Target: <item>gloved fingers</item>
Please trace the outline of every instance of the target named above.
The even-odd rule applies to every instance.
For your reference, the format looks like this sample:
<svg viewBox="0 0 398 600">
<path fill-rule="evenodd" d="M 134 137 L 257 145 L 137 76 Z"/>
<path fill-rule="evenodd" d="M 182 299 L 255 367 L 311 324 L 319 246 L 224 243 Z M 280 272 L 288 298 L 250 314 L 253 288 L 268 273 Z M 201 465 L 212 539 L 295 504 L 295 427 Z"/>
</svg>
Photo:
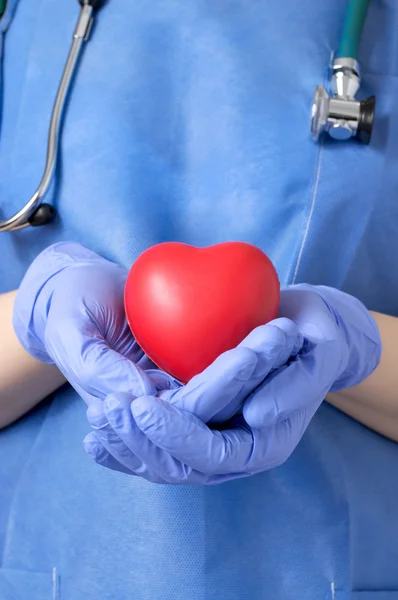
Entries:
<svg viewBox="0 0 398 600">
<path fill-rule="evenodd" d="M 244 347 L 255 351 L 258 359 L 257 366 L 251 377 L 241 389 L 235 398 L 213 417 L 208 423 L 212 424 L 224 423 L 233 416 L 241 411 L 243 404 L 246 399 L 264 380 L 268 375 L 286 363 L 292 357 L 296 356 L 298 352 L 303 348 L 304 339 L 298 328 L 297 324 L 285 318 L 279 318 L 266 325 L 261 326 L 252 331 L 241 343 L 239 347 Z"/>
<path fill-rule="evenodd" d="M 94 325 L 112 348 L 124 355 L 133 349 L 137 351 L 137 359 L 142 356 L 142 351 L 135 342 L 127 322 L 124 307 L 124 288 L 127 275 L 127 271 L 120 266 L 109 263 L 100 257 L 96 260 L 89 263 L 77 261 L 75 265 L 59 274 L 53 284 L 54 288 L 51 294 L 51 301 L 48 306 L 48 314 L 43 315 L 47 318 L 47 325 L 53 320 L 57 321 L 70 320 L 80 323 L 82 327 Z"/>
<path fill-rule="evenodd" d="M 244 347 L 255 351 L 259 359 L 257 369 L 253 376 L 263 378 L 274 369 L 280 368 L 288 361 L 290 357 L 297 355 L 303 346 L 304 339 L 296 323 L 286 318 L 281 317 L 272 321 L 265 325 L 260 326 L 253 330 L 239 345 L 239 347 Z"/>
<path fill-rule="evenodd" d="M 251 427 L 258 429 L 272 426 L 286 419 L 297 410 L 306 408 L 316 404 L 320 405 L 329 391 L 335 379 L 340 359 L 336 343 L 332 340 L 326 340 L 315 345 L 306 353 L 300 354 L 289 364 L 274 372 L 249 397 L 243 407 L 243 414 L 246 421 Z"/>
<path fill-rule="evenodd" d="M 159 370 L 159 369 L 155 363 L 143 352 L 141 358 L 135 363 L 141 368 L 144 370 Z"/>
<path fill-rule="evenodd" d="M 327 339 L 331 340 L 336 339 L 337 331 L 336 317 L 327 303 L 318 292 L 313 291 L 317 289 L 304 283 L 296 286 L 285 289 L 281 291 L 280 302 L 280 314 L 299 324 L 300 330 L 306 339 Z"/>
<path fill-rule="evenodd" d="M 144 371 L 151 380 L 155 386 L 158 392 L 167 391 L 174 391 L 177 389 L 182 387 L 182 384 L 173 377 L 165 372 L 159 369 L 151 360 L 147 355 L 143 353 L 141 358 L 137 361 L 134 361 L 137 366 Z"/>
<path fill-rule="evenodd" d="M 227 473 L 218 473 L 207 475 L 195 471 L 183 470 L 179 462 L 171 456 L 172 469 L 165 459 L 161 462 L 167 467 L 168 479 L 163 478 L 137 458 L 134 454 L 125 447 L 121 447 L 121 441 L 112 435 L 109 423 L 101 426 L 101 438 L 97 432 L 93 431 L 86 436 L 83 443 L 85 450 L 96 463 L 109 469 L 130 475 L 142 477 L 151 482 L 164 484 L 175 483 L 218 485 L 232 480 L 244 478 L 257 473 L 277 467 L 286 461 L 297 446 L 316 411 L 316 405 L 308 410 L 302 409 L 292 414 L 290 418 L 280 423 L 274 427 L 254 432 L 255 450 L 250 452 L 251 456 L 246 455 L 246 470 L 238 472 L 233 469 Z M 158 465 L 159 448 L 152 443 L 145 443 L 146 460 Z M 125 416 L 129 419 L 127 406 L 123 405 L 122 411 L 127 411 Z M 208 465 L 204 465 L 208 471 Z M 215 471 L 220 470 L 213 467 Z"/>
<path fill-rule="evenodd" d="M 80 397 L 85 402 L 87 406 L 89 406 L 93 403 L 98 402 L 98 397 L 87 392 L 75 381 L 74 380 L 73 384 L 71 383 L 72 386 L 77 393 Z M 58 367 L 63 374 L 66 380 L 67 379 L 70 383 L 70 376 L 66 371 L 59 367 Z"/>
<path fill-rule="evenodd" d="M 184 387 L 175 392 L 161 394 L 161 398 L 193 414 L 206 423 L 218 423 L 226 421 L 239 411 L 245 399 L 264 379 L 273 369 L 277 368 L 286 362 L 290 356 L 297 354 L 302 347 L 303 339 L 298 330 L 297 325 L 287 319 L 277 319 L 271 323 L 257 328 L 246 337 L 238 347 L 222 354 L 206 369 L 195 377 Z"/>
<path fill-rule="evenodd" d="M 297 410 L 286 419 L 273 426 L 264 428 L 260 430 L 253 430 L 255 439 L 254 451 L 250 461 L 252 474 L 275 468 L 285 463 L 291 455 L 301 440 L 310 422 L 320 405 L 316 402 L 308 407 Z"/>
<path fill-rule="evenodd" d="M 250 468 L 250 462 L 254 447 L 253 435 L 249 428 L 245 425 L 224 431 L 211 430 L 201 421 L 193 415 L 157 398 L 147 397 L 140 397 L 131 404 L 131 411 L 137 425 L 143 433 L 155 446 L 157 459 L 163 462 L 162 470 L 171 471 L 175 468 L 175 463 L 183 466 L 190 477 L 190 469 L 207 475 L 228 474 L 234 474 L 234 478 L 245 475 Z"/>
<path fill-rule="evenodd" d="M 285 462 L 299 442 L 318 405 L 296 411 L 287 419 L 270 428 L 259 430 L 250 430 L 241 417 L 234 418 L 235 427 L 222 431 L 213 431 L 192 415 L 156 398 L 150 397 L 139 398 L 130 404 L 131 414 L 129 415 L 129 403 L 121 401 L 116 397 L 108 397 L 104 404 L 104 412 L 108 421 L 115 433 L 145 465 L 152 474 L 152 480 L 162 478 L 166 483 L 194 485 L 198 484 L 215 485 L 229 480 L 246 477 L 255 473 L 271 469 Z M 136 434 L 139 426 L 142 436 Z"/>
<path fill-rule="evenodd" d="M 244 348 L 237 348 L 222 354 L 205 370 L 190 380 L 187 384 L 171 394 L 169 393 L 161 394 L 160 398 L 176 405 L 179 409 L 188 411 L 196 416 L 204 422 L 208 422 L 221 410 L 238 396 L 244 385 L 251 377 L 257 365 L 257 357 L 254 351 Z"/>
<path fill-rule="evenodd" d="M 133 471 L 125 466 L 107 450 L 101 441 L 94 432 L 89 433 L 83 441 L 83 445 L 88 455 L 99 465 L 109 469 L 115 471 L 134 477 L 140 477 L 152 483 L 163 484 L 168 484 L 168 482 L 164 480 L 156 474 L 148 469 L 143 464 L 143 468 L 138 472 Z"/>
<path fill-rule="evenodd" d="M 151 368 L 152 369 L 145 370 L 145 374 L 150 378 L 155 387 L 157 391 L 162 393 L 167 391 L 171 393 L 181 388 L 182 384 L 166 373 L 160 370 L 161 369 Z M 139 363 L 140 368 L 142 368 L 142 362 Z"/>
<path fill-rule="evenodd" d="M 109 347 L 98 331 L 93 323 L 82 323 L 73 319 L 67 319 L 63 321 L 58 319 L 55 323 L 49 322 L 47 326 L 45 340 L 48 353 L 70 383 L 77 389 L 83 389 L 85 399 L 94 397 L 102 400 L 109 394 L 113 392 L 125 392 L 135 396 L 156 393 L 156 389 L 149 376 L 130 360 Z"/>
<path fill-rule="evenodd" d="M 296 410 L 289 418 L 273 426 L 260 430 L 250 429 L 240 415 L 231 422 L 231 428 L 220 431 L 210 429 L 195 417 L 165 402 L 148 397 L 138 399 L 130 405 L 136 424 L 157 447 L 193 470 L 207 475 L 206 485 L 244 477 L 258 472 L 272 469 L 286 461 L 297 445 L 318 407 L 317 402 L 304 409 Z"/>
<path fill-rule="evenodd" d="M 167 483 L 156 473 L 151 472 L 146 465 L 136 456 L 131 451 L 120 438 L 110 424 L 105 413 L 103 402 L 98 402 L 91 404 L 87 410 L 87 418 L 94 431 L 85 438 L 84 443 L 85 449 L 96 462 L 111 469 L 120 471 L 129 474 L 133 474 L 144 478 L 152 482 Z M 123 398 L 125 405 L 130 405 L 131 397 L 127 397 Z"/>
<path fill-rule="evenodd" d="M 89 406 L 86 412 L 88 421 L 95 433 L 96 437 L 112 456 L 116 456 L 118 461 L 131 471 L 142 468 L 142 462 L 139 458 L 135 457 L 125 445 L 114 430 L 110 425 L 104 410 L 104 403 L 97 401 Z M 131 401 L 131 397 L 129 397 L 129 402 Z"/>
<path fill-rule="evenodd" d="M 118 472 L 130 475 L 137 476 L 134 472 L 112 456 L 105 447 L 95 432 L 93 431 L 86 435 L 83 441 L 83 446 L 86 452 L 97 464 Z"/>
<path fill-rule="evenodd" d="M 296 324 L 286 318 L 280 318 L 255 329 L 242 341 L 238 348 L 245 348 L 254 351 L 257 357 L 257 365 L 251 376 L 238 393 L 225 407 L 210 419 L 209 424 L 217 424 L 226 422 L 234 415 L 239 413 L 247 396 L 255 390 L 268 375 L 284 364 L 301 350 L 304 340 Z"/>
<path fill-rule="evenodd" d="M 135 364 L 140 366 L 141 370 L 146 370 L 145 356 L 143 351 L 135 340 L 128 325 L 123 316 L 119 314 L 116 319 L 116 309 L 112 316 L 112 335 L 109 328 L 97 328 L 99 336 L 102 337 L 109 347 Z M 107 335 L 102 335 L 104 330 Z"/>
<path fill-rule="evenodd" d="M 112 395 L 108 396 L 104 403 L 104 412 L 109 423 L 113 430 L 129 450 L 147 466 L 149 470 L 155 473 L 168 483 L 176 484 L 190 484 L 205 483 L 206 478 L 200 473 L 195 473 L 191 468 L 172 457 L 167 452 L 156 446 L 141 430 L 137 425 L 132 413 L 132 407 L 135 402 L 135 400 L 130 404 L 127 400 L 119 395 Z M 183 442 L 185 433 L 180 431 L 180 439 L 182 444 Z M 155 403 L 163 401 L 152 398 Z"/>
</svg>

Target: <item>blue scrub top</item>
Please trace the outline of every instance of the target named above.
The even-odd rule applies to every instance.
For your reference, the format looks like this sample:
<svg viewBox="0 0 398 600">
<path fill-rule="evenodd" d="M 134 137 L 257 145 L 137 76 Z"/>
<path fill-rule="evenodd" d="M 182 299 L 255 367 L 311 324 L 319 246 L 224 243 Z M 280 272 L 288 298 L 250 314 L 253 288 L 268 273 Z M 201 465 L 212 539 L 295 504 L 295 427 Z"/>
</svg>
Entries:
<svg viewBox="0 0 398 600">
<path fill-rule="evenodd" d="M 66 117 L 57 182 L 49 194 L 59 210 L 59 219 L 52 227 L 0 235 L 0 291 L 16 288 L 31 260 L 46 246 L 58 240 L 75 240 L 128 267 L 147 246 L 170 239 L 203 246 L 227 240 L 245 240 L 260 246 L 274 261 L 282 281 L 334 285 L 360 297 L 370 308 L 398 316 L 398 6 L 395 0 L 373 0 L 361 50 L 363 93 L 377 95 L 378 109 L 372 145 L 363 148 L 354 142 L 313 144 L 309 135 L 309 113 L 314 86 L 323 81 L 331 50 L 337 47 L 347 0 L 255 0 L 193 0 L 109 0 L 99 16 L 81 63 Z M 68 600 L 398 600 L 398 446 L 326 405 L 318 412 L 296 451 L 284 466 L 264 474 L 212 488 L 158 486 L 96 466 L 85 454 L 81 442 L 88 430 L 84 402 L 68 387 L 34 412 L 0 434 L 0 600 L 61 600 Z M 78 12 L 77 2 L 53 0 L 24 0 L 19 3 L 5 39 L 0 152 L 0 206 L 6 217 L 20 207 L 35 189 L 44 164 L 49 117 Z"/>
</svg>

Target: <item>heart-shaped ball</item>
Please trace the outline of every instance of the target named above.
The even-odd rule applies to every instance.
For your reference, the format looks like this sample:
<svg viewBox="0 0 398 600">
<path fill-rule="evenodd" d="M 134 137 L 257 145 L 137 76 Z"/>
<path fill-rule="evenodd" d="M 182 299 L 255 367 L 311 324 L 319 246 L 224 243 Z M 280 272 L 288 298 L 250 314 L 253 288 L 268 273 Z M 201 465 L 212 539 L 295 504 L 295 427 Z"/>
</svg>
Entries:
<svg viewBox="0 0 398 600">
<path fill-rule="evenodd" d="M 255 328 L 277 317 L 279 307 L 280 287 L 276 270 L 266 255 L 255 246 L 241 242 L 227 242 L 204 248 L 198 248 L 186 244 L 170 242 L 153 246 L 140 255 L 133 265 L 127 279 L 125 291 L 125 306 L 128 323 L 136 340 L 143 350 L 158 367 L 184 383 L 206 368 L 222 353 L 236 346 Z"/>
</svg>

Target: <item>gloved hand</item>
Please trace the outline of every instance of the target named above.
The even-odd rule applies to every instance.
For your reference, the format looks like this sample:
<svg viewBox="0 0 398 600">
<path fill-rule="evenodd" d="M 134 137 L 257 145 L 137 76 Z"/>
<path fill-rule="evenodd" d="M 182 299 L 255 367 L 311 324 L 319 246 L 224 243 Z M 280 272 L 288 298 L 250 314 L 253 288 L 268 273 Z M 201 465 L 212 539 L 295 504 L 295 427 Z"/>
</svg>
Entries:
<svg viewBox="0 0 398 600">
<path fill-rule="evenodd" d="M 32 355 L 43 362 L 56 365 L 76 390 L 88 404 L 95 399 L 103 399 L 112 392 L 128 392 L 135 395 L 155 394 L 161 389 L 174 388 L 179 384 L 154 367 L 135 342 L 126 321 L 123 301 L 125 280 L 127 276 L 127 270 L 106 260 L 77 243 L 59 243 L 48 248 L 37 257 L 28 270 L 21 284 L 16 298 L 13 319 L 14 328 L 23 347 Z"/>
<path fill-rule="evenodd" d="M 109 468 L 145 478 L 153 482 L 180 484 L 215 484 L 268 470 L 284 462 L 295 448 L 316 411 L 328 392 L 355 385 L 371 374 L 380 361 L 381 345 L 378 329 L 370 314 L 358 300 L 334 289 L 302 285 L 284 289 L 281 296 L 280 319 L 257 329 L 236 349 L 219 357 L 216 362 L 181 389 L 136 397 L 124 394 L 110 394 L 103 403 L 93 403 L 88 410 L 88 418 L 94 430 L 86 438 L 84 443 L 86 450 L 96 462 Z M 216 415 L 222 414 L 232 397 L 243 402 L 243 415 L 238 415 L 218 429 L 205 425 Z"/>
</svg>

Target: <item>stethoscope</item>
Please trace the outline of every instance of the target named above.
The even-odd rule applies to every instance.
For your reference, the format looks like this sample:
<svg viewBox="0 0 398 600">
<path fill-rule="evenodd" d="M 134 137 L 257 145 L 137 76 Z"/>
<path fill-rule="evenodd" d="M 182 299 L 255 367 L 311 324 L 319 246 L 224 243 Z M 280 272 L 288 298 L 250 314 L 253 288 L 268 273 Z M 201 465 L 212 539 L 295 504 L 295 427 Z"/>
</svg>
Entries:
<svg viewBox="0 0 398 600">
<path fill-rule="evenodd" d="M 49 129 L 46 162 L 43 174 L 38 187 L 28 202 L 15 214 L 9 218 L 0 222 L 0 231 L 16 231 L 31 226 L 40 226 L 50 223 L 54 220 L 56 212 L 53 206 L 43 201 L 54 174 L 59 143 L 59 134 L 61 122 L 70 85 L 75 73 L 83 45 L 89 38 L 96 10 L 104 4 L 106 0 L 78 0 L 81 7 L 70 50 L 66 61 L 54 104 Z M 11 16 L 7 14 L 7 2 L 0 0 L 0 9 L 3 1 L 5 11 L 4 16 L 9 21 Z"/>
<path fill-rule="evenodd" d="M 311 115 L 311 133 L 314 141 L 318 141 L 324 133 L 337 140 L 357 139 L 363 143 L 368 144 L 370 140 L 374 121 L 375 98 L 371 97 L 362 101 L 355 99 L 360 87 L 360 72 L 357 60 L 358 49 L 369 5 L 371 0 L 350 0 L 337 57 L 332 58 L 329 79 L 329 94 L 323 85 L 319 85 L 316 89 L 313 101 Z M 76 69 L 83 44 L 89 37 L 95 13 L 107 0 L 79 0 L 81 8 L 72 43 L 55 100 L 49 128 L 46 163 L 43 175 L 38 188 L 28 202 L 16 214 L 0 223 L 0 231 L 14 231 L 31 226 L 40 226 L 53 222 L 56 213 L 54 207 L 43 200 L 52 180 L 56 164 L 60 126 L 64 111 L 66 98 Z M 0 0 L 0 11 L 2 4 L 6 5 L 8 0 Z"/>
</svg>

